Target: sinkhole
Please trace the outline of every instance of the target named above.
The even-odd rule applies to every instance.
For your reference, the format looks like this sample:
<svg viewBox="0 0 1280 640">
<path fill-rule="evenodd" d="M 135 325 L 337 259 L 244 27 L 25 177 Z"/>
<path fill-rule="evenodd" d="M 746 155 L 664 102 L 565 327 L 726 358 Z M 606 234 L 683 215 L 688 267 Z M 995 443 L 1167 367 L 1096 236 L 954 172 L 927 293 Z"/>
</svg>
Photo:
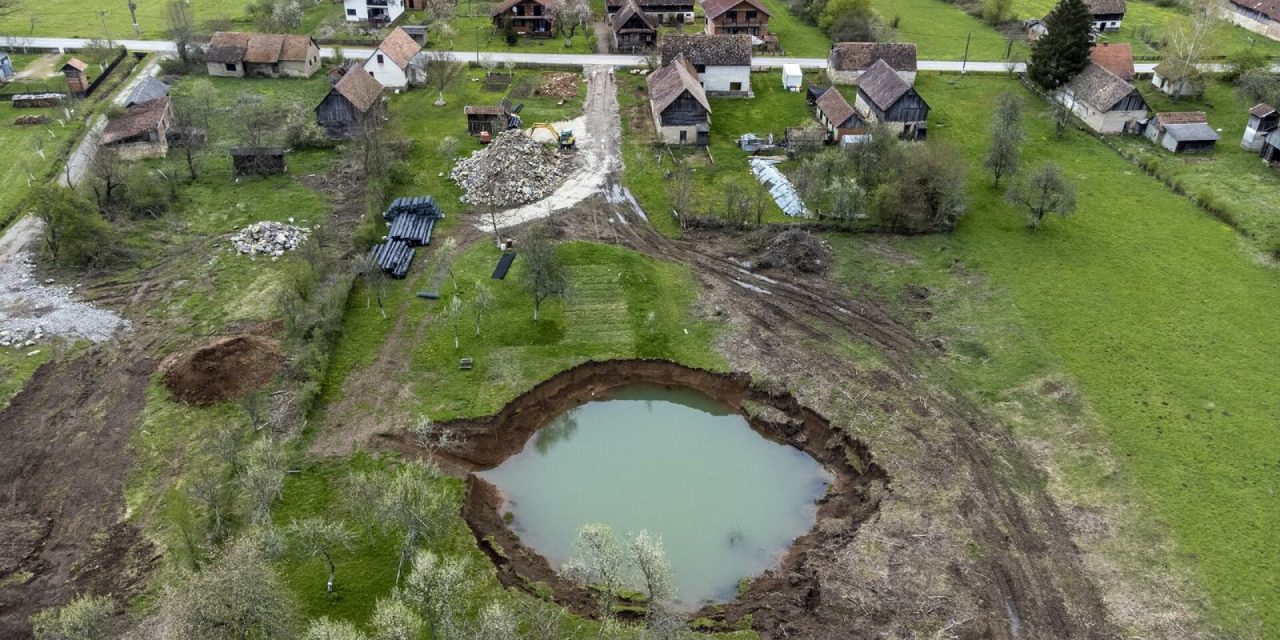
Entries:
<svg viewBox="0 0 1280 640">
<path fill-rule="evenodd" d="M 814 528 L 818 506 L 835 477 L 815 459 L 795 446 L 766 438 L 752 428 L 742 413 L 689 387 L 675 385 L 631 384 L 601 391 L 550 416 L 513 455 L 477 476 L 497 488 L 505 521 L 522 543 L 545 558 L 553 569 L 572 559 L 578 529 L 589 523 L 607 523 L 623 542 L 628 533 L 644 530 L 661 535 L 673 572 L 677 607 L 689 610 L 707 603 L 733 600 L 741 582 L 777 565 L 795 539 Z"/>
</svg>

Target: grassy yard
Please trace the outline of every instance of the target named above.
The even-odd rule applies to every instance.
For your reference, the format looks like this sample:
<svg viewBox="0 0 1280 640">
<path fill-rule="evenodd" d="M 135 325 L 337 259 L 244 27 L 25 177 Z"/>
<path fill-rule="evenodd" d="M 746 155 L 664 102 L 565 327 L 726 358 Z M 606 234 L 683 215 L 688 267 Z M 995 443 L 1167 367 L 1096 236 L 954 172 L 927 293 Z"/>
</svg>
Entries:
<svg viewBox="0 0 1280 640">
<path fill-rule="evenodd" d="M 1126 4 L 1126 13 L 1120 31 L 1105 33 L 1105 40 L 1109 42 L 1131 43 L 1136 56 L 1152 56 L 1159 54 L 1148 42 L 1161 42 L 1165 28 L 1170 22 L 1186 19 L 1185 13 L 1177 6 L 1163 7 L 1145 0 L 1135 0 Z M 1271 55 L 1280 55 L 1280 43 L 1229 24 L 1224 26 L 1218 37 L 1219 54 L 1226 55 L 1238 50 L 1253 47 L 1259 48 Z M 1018 19 L 1043 18 L 1057 3 L 1053 0 L 1014 0 L 1014 9 Z"/>
<path fill-rule="evenodd" d="M 436 93 L 424 87 L 393 97 L 390 108 L 395 128 L 414 141 L 408 160 L 412 178 L 406 183 L 398 185 L 399 195 L 434 195 L 449 214 L 461 211 L 465 205 L 460 202 L 461 189 L 448 177 L 455 160 L 438 153 L 439 142 L 446 137 L 453 137 L 458 143 L 458 156 L 463 157 L 480 148 L 479 140 L 468 135 L 463 107 L 467 105 L 495 105 L 522 83 L 530 83 L 535 89 L 540 83 L 543 72 L 534 70 L 516 70 L 509 88 L 493 91 L 484 90 L 485 72 L 472 68 L 463 79 L 455 84 L 445 93 L 446 105 L 442 107 L 435 106 Z M 586 89 L 584 82 L 579 87 L 579 95 L 560 104 L 558 99 L 543 96 L 511 97 L 512 105 L 524 103 L 521 116 L 524 123 L 565 121 L 579 116 Z M 451 216 L 445 222 L 452 224 Z"/>
<path fill-rule="evenodd" d="M 69 141 L 78 135 L 83 126 L 80 120 L 65 121 L 65 115 L 61 107 L 45 109 L 16 109 L 7 100 L 0 104 L 0 146 L 8 151 L 11 160 L 0 166 L 0 227 L 5 226 L 12 212 L 26 193 L 31 183 L 46 179 L 60 153 Z M 49 124 L 19 125 L 13 123 L 18 117 L 31 115 L 46 115 L 52 120 Z"/>
<path fill-rule="evenodd" d="M 787 127 L 816 124 L 812 111 L 806 104 L 804 93 L 791 93 L 782 89 L 780 71 L 752 74 L 753 99 L 711 98 L 712 117 L 709 151 L 694 147 L 657 147 L 645 90 L 644 78 L 619 75 L 618 99 L 622 110 L 624 169 L 626 183 L 658 229 L 669 234 L 677 233 L 678 224 L 672 215 L 666 173 L 675 169 L 677 160 L 691 169 L 694 183 L 694 215 L 718 215 L 727 185 L 749 189 L 758 196 L 768 199 L 768 195 L 752 176 L 747 163 L 748 154 L 738 147 L 737 140 L 742 134 L 753 133 L 764 138 L 771 134 L 780 141 Z M 779 221 L 787 218 L 769 198 L 765 220 Z M 805 75 L 806 83 L 825 83 L 825 76 L 812 72 Z"/>
<path fill-rule="evenodd" d="M 769 31 L 777 34 L 784 55 L 791 57 L 825 58 L 831 46 L 831 40 L 822 30 L 791 12 L 786 2 L 782 0 L 761 0 L 772 14 L 769 20 Z"/>
<path fill-rule="evenodd" d="M 1280 278 L 1241 248 L 1236 234 L 1090 138 L 1074 132 L 1064 142 L 1053 139 L 1046 105 L 1030 100 L 1026 162 L 1057 161 L 1080 188 L 1080 210 L 1071 219 L 1052 219 L 1037 233 L 1026 231 L 1023 214 L 1007 205 L 982 174 L 972 176 L 972 207 L 954 237 L 911 240 L 921 252 L 944 247 L 968 268 L 982 274 L 1007 295 L 1026 327 L 1044 341 L 1051 360 L 1039 366 L 1059 366 L 1080 385 L 1099 420 L 1099 430 L 1133 480 L 1137 494 L 1171 530 L 1183 563 L 1193 568 L 1217 618 L 1237 635 L 1260 621 L 1260 637 L 1280 633 L 1280 594 L 1272 587 L 1280 562 L 1280 543 L 1270 532 L 1280 525 L 1280 513 L 1273 506 L 1278 481 L 1272 471 L 1280 448 L 1272 432 L 1279 417 L 1271 393 L 1280 374 L 1280 334 L 1275 331 L 1271 312 L 1280 302 Z M 1007 79 L 921 75 L 918 85 L 933 107 L 931 137 L 955 144 L 973 159 L 985 149 L 988 107 L 997 93 L 1021 88 Z M 992 381 L 987 397 L 997 398 L 1002 388 Z"/>
<path fill-rule="evenodd" d="M 887 24 L 897 17 L 899 24 L 895 31 L 896 41 L 917 43 L 919 58 L 923 60 L 961 60 L 965 58 L 966 43 L 968 39 L 968 59 L 985 61 L 1022 60 L 1028 55 L 1024 40 L 1019 39 L 1012 42 L 1003 34 L 949 2 L 942 0 L 872 0 L 872 5 Z"/>
<path fill-rule="evenodd" d="M 1124 138 L 1119 143 L 1129 152 L 1143 159 L 1145 163 L 1182 186 L 1188 194 L 1201 197 L 1227 210 L 1245 232 L 1265 245 L 1280 232 L 1280 215 L 1275 206 L 1275 194 L 1280 191 L 1280 173 L 1264 164 L 1256 153 L 1241 148 L 1240 143 L 1248 118 L 1247 110 L 1254 105 L 1244 103 L 1229 83 L 1212 79 L 1207 85 L 1204 99 L 1175 102 L 1146 82 L 1139 82 L 1138 86 L 1154 112 L 1199 110 L 1207 112 L 1211 126 L 1219 130 L 1222 138 L 1213 152 L 1200 154 L 1173 154 L 1143 138 Z"/>
<path fill-rule="evenodd" d="M 515 45 L 509 45 L 505 40 L 500 30 L 494 30 L 492 19 L 487 16 L 478 16 L 474 17 L 459 15 L 451 22 L 457 33 L 447 41 L 434 34 L 430 34 L 430 47 L 458 51 L 470 51 L 513 52 L 580 54 L 595 53 L 594 45 L 590 38 L 592 32 L 590 26 L 579 28 L 571 41 L 571 46 L 566 47 L 563 38 L 558 35 L 546 38 L 530 37 L 520 37 Z"/>
</svg>

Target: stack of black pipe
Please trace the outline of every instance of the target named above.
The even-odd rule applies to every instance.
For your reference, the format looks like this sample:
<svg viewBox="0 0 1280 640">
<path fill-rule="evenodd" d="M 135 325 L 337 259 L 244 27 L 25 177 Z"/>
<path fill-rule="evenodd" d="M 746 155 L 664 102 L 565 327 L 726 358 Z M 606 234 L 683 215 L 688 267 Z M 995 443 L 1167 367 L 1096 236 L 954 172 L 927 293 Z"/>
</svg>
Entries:
<svg viewBox="0 0 1280 640">
<path fill-rule="evenodd" d="M 370 253 L 370 259 L 380 267 L 386 273 L 395 278 L 405 278 L 408 272 L 416 250 L 406 242 L 399 240 L 389 239 L 385 242 L 374 246 Z"/>
</svg>

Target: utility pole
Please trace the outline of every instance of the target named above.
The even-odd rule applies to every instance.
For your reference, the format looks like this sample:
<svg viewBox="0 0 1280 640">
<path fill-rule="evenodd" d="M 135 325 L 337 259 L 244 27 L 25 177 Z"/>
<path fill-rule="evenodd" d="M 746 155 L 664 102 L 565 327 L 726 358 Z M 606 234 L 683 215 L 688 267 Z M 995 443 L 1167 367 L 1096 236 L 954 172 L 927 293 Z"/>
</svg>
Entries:
<svg viewBox="0 0 1280 640">
<path fill-rule="evenodd" d="M 972 32 L 970 31 L 967 35 L 963 59 L 962 64 L 961 73 L 964 74 L 966 70 L 967 64 L 967 59 L 969 51 Z"/>
<path fill-rule="evenodd" d="M 141 33 L 140 27 L 136 17 L 136 11 L 137 5 L 134 0 L 129 0 L 128 6 L 131 16 L 132 24 L 135 35 L 140 35 Z"/>
<path fill-rule="evenodd" d="M 112 45 L 111 37 L 107 25 L 106 18 L 109 13 L 105 10 L 101 10 L 99 13 L 102 23 L 108 47 L 111 47 Z"/>
</svg>

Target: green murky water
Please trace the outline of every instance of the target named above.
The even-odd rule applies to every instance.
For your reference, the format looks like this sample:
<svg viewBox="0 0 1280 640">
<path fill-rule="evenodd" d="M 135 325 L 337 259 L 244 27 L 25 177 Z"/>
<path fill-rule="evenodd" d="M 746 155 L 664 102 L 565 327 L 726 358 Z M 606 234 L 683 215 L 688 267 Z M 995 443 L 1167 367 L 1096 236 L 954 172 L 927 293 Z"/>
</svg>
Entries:
<svg viewBox="0 0 1280 640">
<path fill-rule="evenodd" d="M 678 604 L 685 607 L 734 598 L 739 581 L 774 566 L 794 538 L 808 531 L 815 523 L 815 500 L 824 494 L 831 477 L 813 458 L 791 447 L 768 441 L 750 429 L 743 417 L 693 390 L 636 385 L 574 408 L 534 435 L 524 449 L 495 469 L 479 474 L 501 489 L 515 518 L 512 525 L 524 541 L 558 567 L 572 556 L 572 545 L 579 527 L 596 522 L 609 524 L 620 538 L 643 529 L 661 534 L 675 574 Z"/>
</svg>

